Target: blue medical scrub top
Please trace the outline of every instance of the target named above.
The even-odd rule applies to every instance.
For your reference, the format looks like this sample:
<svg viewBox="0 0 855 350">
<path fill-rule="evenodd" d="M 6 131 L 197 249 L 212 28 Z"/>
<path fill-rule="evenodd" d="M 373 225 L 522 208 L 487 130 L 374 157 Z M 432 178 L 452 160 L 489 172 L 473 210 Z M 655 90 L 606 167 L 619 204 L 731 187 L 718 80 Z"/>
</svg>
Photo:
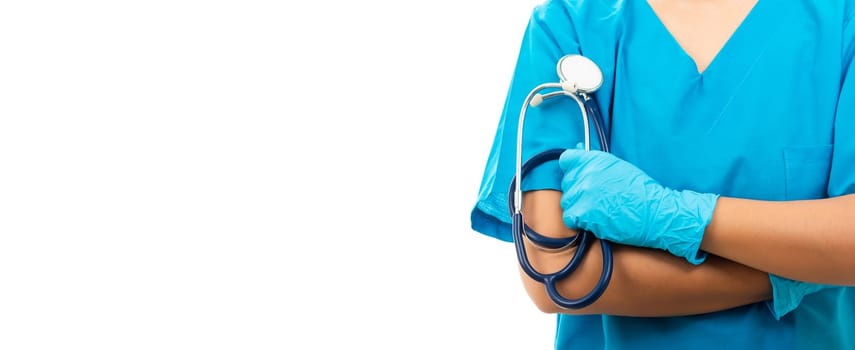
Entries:
<svg viewBox="0 0 855 350">
<path fill-rule="evenodd" d="M 843 0 L 760 0 L 702 74 L 644 0 L 620 1 L 549 0 L 535 8 L 525 31 L 517 64 L 471 218 L 472 229 L 501 240 L 512 241 L 507 201 L 509 184 L 514 172 L 516 136 L 519 111 L 527 92 L 541 83 L 557 81 L 555 63 L 565 54 L 578 53 L 593 59 L 603 70 L 605 81 L 596 96 L 611 134 L 613 153 L 637 166 L 665 186 L 736 197 L 769 200 L 792 200 L 820 198 L 855 193 L 855 76 L 849 76 L 855 48 L 855 24 L 851 23 L 855 1 Z M 643 318 L 596 315 L 583 316 L 559 315 L 556 339 L 557 349 L 855 349 L 855 291 L 851 288 L 809 285 L 771 276 L 774 300 L 719 312 L 684 317 Z M 528 111 L 524 135 L 523 159 L 550 148 L 571 148 L 583 139 L 578 108 L 570 99 L 558 98 Z M 523 183 L 524 190 L 549 189 L 560 190 L 561 172 L 554 162 L 538 168 Z"/>
</svg>

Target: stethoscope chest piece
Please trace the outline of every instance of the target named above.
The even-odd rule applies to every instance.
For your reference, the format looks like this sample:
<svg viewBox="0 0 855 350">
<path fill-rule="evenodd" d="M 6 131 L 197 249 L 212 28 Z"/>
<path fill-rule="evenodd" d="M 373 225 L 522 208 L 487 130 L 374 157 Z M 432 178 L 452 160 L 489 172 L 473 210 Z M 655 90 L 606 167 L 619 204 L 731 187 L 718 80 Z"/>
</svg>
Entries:
<svg viewBox="0 0 855 350">
<path fill-rule="evenodd" d="M 597 64 L 587 57 L 579 55 L 572 54 L 563 56 L 559 61 L 557 65 L 557 72 L 561 82 L 571 84 L 564 89 L 572 88 L 571 92 L 592 93 L 601 87 L 603 80 L 603 76 L 601 71 Z"/>
</svg>

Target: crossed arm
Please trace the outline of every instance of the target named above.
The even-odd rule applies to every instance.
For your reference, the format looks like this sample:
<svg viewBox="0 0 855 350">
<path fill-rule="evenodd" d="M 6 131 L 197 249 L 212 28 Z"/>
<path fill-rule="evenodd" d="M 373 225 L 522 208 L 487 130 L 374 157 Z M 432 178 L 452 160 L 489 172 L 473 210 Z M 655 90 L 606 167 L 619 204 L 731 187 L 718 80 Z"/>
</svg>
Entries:
<svg viewBox="0 0 855 350">
<path fill-rule="evenodd" d="M 855 210 L 855 196 L 851 196 L 809 201 L 773 202 L 720 198 L 712 220 L 705 233 L 701 248 L 711 254 L 705 263 L 695 266 L 664 251 L 614 245 L 614 270 L 610 286 L 598 301 L 581 310 L 563 310 L 554 305 L 547 296 L 542 285 L 521 272 L 526 291 L 541 311 L 551 313 L 600 314 L 649 317 L 688 315 L 722 310 L 767 300 L 772 294 L 768 273 L 804 281 L 855 286 L 855 243 Z M 556 237 L 565 237 L 575 234 L 563 224 L 559 191 L 542 190 L 524 193 L 523 211 L 527 224 L 541 234 Z M 586 294 L 598 280 L 602 266 L 599 244 L 594 244 L 577 272 L 558 284 L 559 290 L 567 297 L 576 298 Z M 543 251 L 526 243 L 530 260 L 539 271 L 552 272 L 562 268 L 569 260 L 574 251 L 554 252 Z"/>
</svg>

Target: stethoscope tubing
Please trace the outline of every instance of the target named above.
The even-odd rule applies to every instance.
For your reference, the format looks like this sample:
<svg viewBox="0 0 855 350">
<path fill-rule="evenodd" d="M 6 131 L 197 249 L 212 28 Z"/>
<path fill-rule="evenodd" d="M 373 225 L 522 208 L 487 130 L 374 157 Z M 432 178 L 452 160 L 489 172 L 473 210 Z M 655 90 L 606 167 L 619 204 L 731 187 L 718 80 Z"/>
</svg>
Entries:
<svg viewBox="0 0 855 350">
<path fill-rule="evenodd" d="M 597 285 L 586 295 L 577 299 L 566 298 L 558 290 L 558 283 L 571 275 L 577 268 L 590 247 L 593 236 L 591 232 L 582 230 L 572 237 L 562 238 L 554 238 L 543 236 L 525 225 L 521 212 L 513 213 L 512 224 L 513 239 L 519 263 L 523 271 L 532 279 L 545 285 L 547 293 L 552 301 L 558 306 L 564 309 L 579 309 L 588 306 L 597 300 L 605 291 L 611 279 L 613 268 L 613 260 L 611 246 L 608 241 L 600 240 L 602 254 L 603 268 Z M 541 273 L 532 266 L 525 251 L 524 238 L 528 240 L 541 249 L 554 250 L 563 250 L 575 246 L 575 251 L 571 260 L 565 267 L 555 273 Z M 522 178 L 538 166 L 546 162 L 556 160 L 564 150 L 560 149 L 553 149 L 537 154 L 524 164 L 521 172 Z M 511 181 L 511 191 L 515 191 L 515 182 Z M 513 208 L 513 202 L 508 207 Z"/>
<path fill-rule="evenodd" d="M 591 245 L 594 236 L 590 231 L 580 230 L 575 236 L 564 238 L 554 238 L 543 236 L 526 225 L 522 213 L 522 202 L 521 179 L 533 169 L 547 162 L 557 160 L 564 151 L 563 149 L 553 149 L 537 154 L 523 164 L 522 159 L 522 139 L 524 122 L 527 109 L 530 105 L 535 107 L 547 99 L 558 96 L 567 96 L 577 102 L 582 115 L 584 134 L 584 150 L 591 151 L 590 130 L 590 123 L 593 123 L 601 149 L 605 152 L 609 151 L 609 138 L 604 129 L 604 122 L 594 99 L 584 92 L 564 90 L 562 83 L 548 83 L 540 85 L 531 91 L 526 98 L 520 111 L 517 139 L 516 172 L 510 186 L 509 207 L 512 217 L 513 240 L 521 269 L 532 279 L 543 284 L 550 299 L 559 307 L 566 309 L 581 309 L 593 303 L 605 292 L 611 279 L 613 268 L 613 257 L 610 242 L 600 239 L 603 268 L 597 284 L 589 293 L 578 299 L 566 298 L 559 292 L 557 284 L 571 275 L 578 267 Z M 539 249 L 548 250 L 563 250 L 575 247 L 573 256 L 568 264 L 559 271 L 551 273 L 541 273 L 531 265 L 525 249 L 524 238 Z M 541 95 L 540 91 L 550 88 L 560 89 Z"/>
</svg>

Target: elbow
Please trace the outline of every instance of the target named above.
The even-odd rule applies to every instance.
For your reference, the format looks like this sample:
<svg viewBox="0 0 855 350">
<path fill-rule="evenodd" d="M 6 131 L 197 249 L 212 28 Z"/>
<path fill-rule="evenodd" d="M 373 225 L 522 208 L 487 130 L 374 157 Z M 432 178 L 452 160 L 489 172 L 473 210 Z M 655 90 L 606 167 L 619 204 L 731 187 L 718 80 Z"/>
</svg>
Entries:
<svg viewBox="0 0 855 350">
<path fill-rule="evenodd" d="M 546 314 L 557 314 L 561 309 L 550 299 L 545 291 L 539 295 L 531 297 L 533 302 L 538 310 Z"/>
<path fill-rule="evenodd" d="M 540 312 L 547 314 L 559 314 L 582 315 L 597 314 L 602 313 L 599 306 L 603 303 L 596 301 L 590 305 L 580 308 L 573 308 L 571 309 L 560 307 L 549 297 L 544 288 L 541 288 L 538 294 L 530 294 L 531 300 Z"/>
<path fill-rule="evenodd" d="M 551 299 L 545 289 L 544 285 L 529 278 L 523 274 L 523 283 L 525 290 L 533 304 L 542 312 L 548 314 L 553 314 L 557 313 L 561 310 Z"/>
<path fill-rule="evenodd" d="M 590 306 L 582 309 L 566 309 L 561 307 L 556 304 L 546 291 L 544 285 L 531 279 L 526 278 L 524 281 L 524 285 L 527 293 L 534 306 L 541 312 L 547 314 L 585 314 L 590 313 Z M 568 297 L 577 297 L 572 294 Z"/>
</svg>

